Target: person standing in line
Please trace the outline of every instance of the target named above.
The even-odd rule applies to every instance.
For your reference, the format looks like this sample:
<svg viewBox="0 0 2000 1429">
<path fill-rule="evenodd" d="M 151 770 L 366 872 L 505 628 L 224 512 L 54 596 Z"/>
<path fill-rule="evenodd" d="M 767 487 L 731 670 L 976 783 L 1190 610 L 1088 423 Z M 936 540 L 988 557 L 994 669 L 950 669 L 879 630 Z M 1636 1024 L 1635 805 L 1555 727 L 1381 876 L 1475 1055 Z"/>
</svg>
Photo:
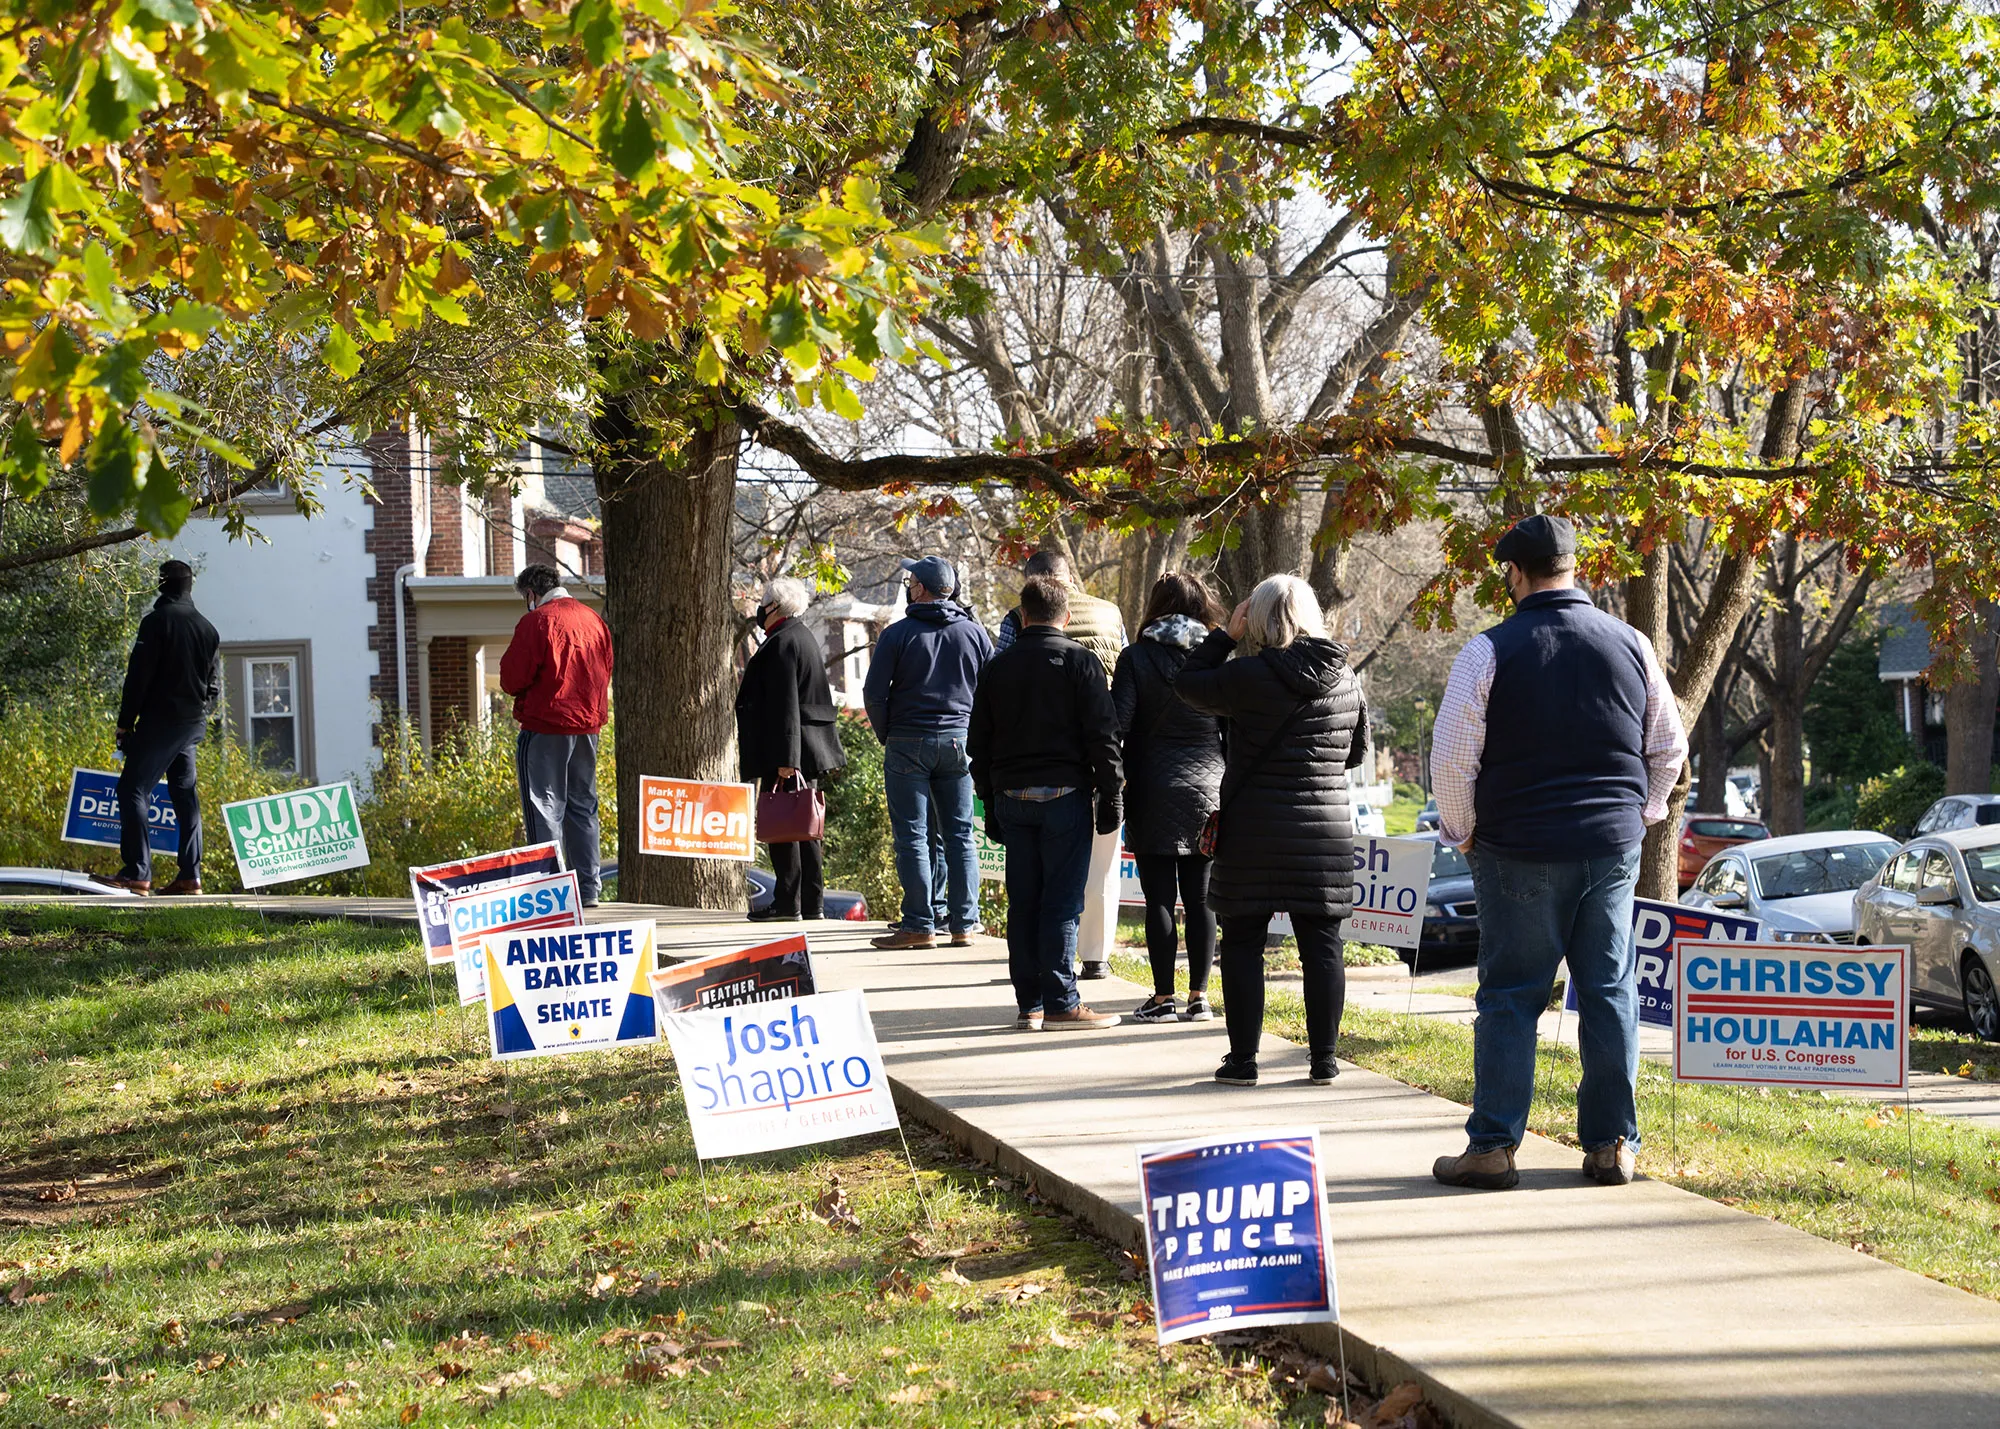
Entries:
<svg viewBox="0 0 2000 1429">
<path fill-rule="evenodd" d="M 1072 968 L 1093 831 L 1115 831 L 1119 824 L 1122 780 L 1115 715 L 1101 664 L 1093 653 L 1065 636 L 1069 594 L 1060 580 L 1031 576 L 1020 594 L 1020 628 L 1014 643 L 987 666 L 978 686 L 969 727 L 974 786 L 987 807 L 987 834 L 1006 848 L 1009 973 L 1017 1000 L 1017 1030 L 1113 1027 L 1121 1017 L 1097 1012 L 1081 1002 Z"/>
<path fill-rule="evenodd" d="M 746 663 L 736 700 L 741 778 L 767 792 L 796 778 L 815 789 L 820 778 L 845 766 L 822 646 L 800 618 L 810 602 L 804 582 L 786 577 L 766 584 L 756 618 L 766 638 Z M 823 917 L 823 843 L 810 840 L 768 844 L 775 886 L 770 908 L 746 915 L 751 921 Z"/>
<path fill-rule="evenodd" d="M 1348 780 L 1365 747 L 1366 707 L 1344 647 L 1328 638 L 1312 588 L 1293 575 L 1267 577 L 1232 614 L 1227 630 L 1214 631 L 1190 653 L 1173 686 L 1187 705 L 1228 720 L 1228 751 L 1218 799 L 1219 831 L 1208 897 L 1220 925 L 1220 971 L 1230 1049 L 1214 1077 L 1228 1086 L 1255 1086 L 1264 1007 L 1264 955 L 1270 919 L 1281 911 L 1291 917 L 1302 965 L 1311 1083 L 1328 1086 L 1337 1075 L 1336 1042 L 1344 1007 L 1342 922 L 1352 908 L 1354 822 Z"/>
<path fill-rule="evenodd" d="M 1222 620 L 1219 604 L 1200 576 L 1168 571 L 1152 587 L 1141 624 L 1141 638 L 1119 654 L 1111 688 L 1123 747 L 1125 848 L 1135 861 L 1146 904 L 1146 938 L 1155 991 L 1131 1016 L 1141 1022 L 1210 1020 L 1207 988 L 1215 940 L 1214 916 L 1206 904 L 1211 861 L 1197 849 L 1202 827 L 1216 805 L 1224 764 L 1221 726 L 1215 716 L 1195 710 L 1176 695 L 1173 686 L 1194 645 Z M 1190 988 L 1186 1010 L 1180 1010 L 1176 1000 L 1177 904 L 1184 909 Z"/>
<path fill-rule="evenodd" d="M 1127 643 L 1122 614 L 1114 603 L 1088 594 L 1080 584 L 1068 559 L 1057 551 L 1038 551 L 1024 564 L 1024 577 L 1047 576 L 1066 586 L 1070 612 L 1066 635 L 1094 653 L 1109 677 Z M 1107 977 L 1109 952 L 1115 947 L 1119 905 L 1119 836 L 1116 830 L 1093 839 L 1085 906 L 1078 936 L 1079 977 L 1087 980 Z M 1018 608 L 1003 617 L 995 647 L 1003 651 L 1011 645 L 1021 627 L 1021 613 Z"/>
<path fill-rule="evenodd" d="M 978 866 L 973 836 L 973 791 L 967 755 L 967 733 L 976 685 L 993 651 L 991 638 L 963 607 L 949 599 L 959 589 L 955 569 L 939 556 L 909 562 L 906 617 L 890 626 L 877 641 L 864 687 L 864 703 L 871 726 L 885 745 L 884 780 L 903 900 L 899 928 L 871 941 L 885 950 L 936 946 L 935 877 L 930 826 L 935 818 L 943 834 L 950 945 L 969 946 L 978 920 Z"/>
<path fill-rule="evenodd" d="M 608 696 L 614 661 L 611 635 L 602 617 L 567 592 L 555 567 L 531 563 L 515 577 L 515 590 L 525 598 L 529 612 L 518 621 L 500 666 L 500 687 L 513 698 L 517 724 L 516 765 L 527 842 L 560 841 L 568 867 L 578 875 L 581 904 L 586 908 L 598 906 L 601 886 L 599 805 L 596 786 L 598 737 L 608 717 Z"/>
<path fill-rule="evenodd" d="M 150 820 L 155 787 L 165 777 L 179 832 L 177 878 L 159 891 L 168 897 L 201 893 L 203 834 L 194 755 L 221 690 L 218 632 L 192 603 L 193 568 L 175 558 L 161 564 L 156 603 L 140 623 L 123 686 L 116 727 L 116 742 L 125 759 L 117 784 L 120 825 L 120 873 L 97 881 L 143 895 L 152 893 Z"/>
<path fill-rule="evenodd" d="M 1631 626 L 1596 608 L 1575 583 L 1575 530 L 1564 518 L 1535 514 L 1515 524 L 1494 547 L 1516 609 L 1509 619 L 1468 641 L 1454 662 L 1435 723 L 1431 766 L 1442 840 L 1467 852 L 1473 873 L 1481 926 L 1474 1036 L 1474 1092 L 1465 1153 L 1436 1160 L 1433 1176 L 1447 1185 L 1504 1190 L 1519 1183 L 1514 1154 L 1525 1133 L 1533 1089 L 1538 1019 L 1550 996 L 1557 965 L 1566 958 L 1577 994 L 1582 1075 L 1576 1098 L 1583 1174 L 1607 1186 L 1630 1183 L 1636 1166 L 1637 993 L 1631 929 L 1634 893 L 1645 829 L 1663 819 L 1689 748 L 1676 700 L 1649 641 Z"/>
</svg>

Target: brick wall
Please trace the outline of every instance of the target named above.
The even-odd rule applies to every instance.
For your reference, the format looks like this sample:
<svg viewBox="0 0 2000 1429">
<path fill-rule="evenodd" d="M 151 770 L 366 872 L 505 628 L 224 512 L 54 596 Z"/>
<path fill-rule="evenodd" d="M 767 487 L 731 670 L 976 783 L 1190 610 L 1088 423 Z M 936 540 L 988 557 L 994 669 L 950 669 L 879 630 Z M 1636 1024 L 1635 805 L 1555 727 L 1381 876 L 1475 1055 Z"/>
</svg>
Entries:
<svg viewBox="0 0 2000 1429">
<path fill-rule="evenodd" d="M 446 740 L 455 731 L 470 727 L 477 718 L 471 703 L 471 655 L 468 638 L 438 636 L 429 641 L 428 727 L 433 745 Z"/>
<path fill-rule="evenodd" d="M 503 484 L 496 484 L 487 491 L 485 501 L 485 528 L 488 545 L 488 574 L 512 576 L 516 574 L 514 543 L 514 529 L 516 499 L 510 488 Z"/>
<path fill-rule="evenodd" d="M 370 692 L 384 718 L 394 720 L 398 693 L 394 574 L 399 567 L 415 560 L 415 525 L 418 519 L 417 484 L 413 473 L 410 440 L 402 431 L 382 431 L 361 445 L 371 467 L 373 526 L 366 534 L 364 549 L 374 556 L 374 574 L 367 580 L 366 594 L 374 613 L 367 646 L 377 655 L 377 670 L 370 680 Z M 406 639 L 401 653 L 408 680 L 413 717 L 418 691 L 416 633 L 413 612 L 406 610 Z"/>
<path fill-rule="evenodd" d="M 459 576 L 465 574 L 465 543 L 466 527 L 462 488 L 449 482 L 434 479 L 431 484 L 432 533 L 425 557 L 424 574 L 428 576 Z"/>
</svg>

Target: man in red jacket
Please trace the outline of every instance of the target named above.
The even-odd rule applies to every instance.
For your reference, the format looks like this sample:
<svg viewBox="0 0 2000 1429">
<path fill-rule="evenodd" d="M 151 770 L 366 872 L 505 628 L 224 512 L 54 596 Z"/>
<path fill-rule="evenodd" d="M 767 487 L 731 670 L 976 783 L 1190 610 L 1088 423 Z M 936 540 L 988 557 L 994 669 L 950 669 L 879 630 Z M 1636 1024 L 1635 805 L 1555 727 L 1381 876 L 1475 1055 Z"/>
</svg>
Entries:
<svg viewBox="0 0 2000 1429">
<path fill-rule="evenodd" d="M 614 654 L 608 629 L 599 615 L 567 593 L 554 566 L 534 563 L 517 575 L 514 588 L 527 600 L 529 613 L 520 620 L 501 663 L 501 685 L 515 700 L 514 714 L 519 726 L 516 761 L 527 841 L 537 843 L 560 839 L 568 867 L 577 873 L 583 907 L 596 906 L 600 890 L 599 810 L 596 788 L 597 737 L 606 720 Z"/>
</svg>

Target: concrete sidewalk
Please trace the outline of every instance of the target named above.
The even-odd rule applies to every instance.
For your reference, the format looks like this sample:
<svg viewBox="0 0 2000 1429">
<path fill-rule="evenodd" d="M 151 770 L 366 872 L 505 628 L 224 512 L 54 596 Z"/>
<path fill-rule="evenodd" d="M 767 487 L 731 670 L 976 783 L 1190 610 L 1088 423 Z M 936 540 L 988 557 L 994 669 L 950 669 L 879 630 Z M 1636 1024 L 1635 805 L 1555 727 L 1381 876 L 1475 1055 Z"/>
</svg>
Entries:
<svg viewBox="0 0 2000 1429">
<path fill-rule="evenodd" d="M 912 1114 L 946 1129 L 975 1151 L 1033 1179 L 1041 1192 L 1130 1246 L 1139 1243 L 1134 1147 L 1206 1133 L 1312 1122 L 1321 1128 L 1349 1357 L 1387 1381 L 1414 1374 L 1460 1423 L 1536 1426 L 1991 1426 L 2000 1422 L 2000 1305 L 1655 1181 L 1602 1189 L 1579 1176 L 1579 1152 L 1532 1136 L 1520 1154 L 1523 1186 L 1505 1195 L 1446 1190 L 1428 1176 L 1433 1157 L 1462 1149 L 1464 1108 L 1346 1064 L 1334 1088 L 1311 1088 L 1303 1050 L 1266 1038 L 1260 1088 L 1226 1089 L 1208 1080 L 1226 1044 L 1220 1024 L 1127 1025 L 1105 1032 L 1015 1033 L 1000 944 L 888 954 L 826 924 L 811 933 L 823 986 L 865 988 L 890 1069 Z M 1084 985 L 1093 1006 L 1124 1011 L 1145 991 L 1115 980 Z"/>
<path fill-rule="evenodd" d="M 905 1114 L 936 1125 L 1125 1246 L 1141 1244 L 1134 1147 L 1196 1135 L 1308 1123 L 1321 1127 L 1348 1359 L 1379 1384 L 1417 1377 L 1456 1424 L 1691 1429 L 1701 1426 L 1993 1426 L 2000 1423 L 2000 1305 L 1656 1181 L 1606 1189 L 1582 1180 L 1577 1151 L 1532 1136 L 1520 1151 L 1521 1188 L 1498 1194 L 1447 1190 L 1428 1176 L 1433 1157 L 1462 1149 L 1464 1108 L 1347 1064 L 1333 1088 L 1310 1087 L 1303 1050 L 1266 1037 L 1258 1089 L 1225 1089 L 1209 1080 L 1226 1044 L 1221 1024 L 1124 1025 L 1106 1032 L 1015 1033 L 1002 944 L 889 953 L 867 945 L 878 924 L 749 924 L 686 911 L 606 904 L 591 921 L 658 916 L 663 949 L 686 956 L 806 928 L 823 988 L 864 987 Z M 244 899 L 279 916 L 359 916 L 389 922 L 414 921 L 400 900 Z M 1094 1005 L 1123 1012 L 1145 991 L 1113 979 L 1084 985 Z"/>
</svg>

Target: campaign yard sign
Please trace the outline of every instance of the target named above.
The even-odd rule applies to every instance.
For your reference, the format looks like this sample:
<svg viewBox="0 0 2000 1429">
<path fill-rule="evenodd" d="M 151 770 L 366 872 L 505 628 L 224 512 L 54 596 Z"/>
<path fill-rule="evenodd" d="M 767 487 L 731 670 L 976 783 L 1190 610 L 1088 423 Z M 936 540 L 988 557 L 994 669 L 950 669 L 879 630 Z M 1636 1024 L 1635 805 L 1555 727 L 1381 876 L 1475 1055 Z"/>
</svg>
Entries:
<svg viewBox="0 0 2000 1429">
<path fill-rule="evenodd" d="M 118 773 L 78 768 L 73 771 L 61 840 L 116 849 L 121 845 L 121 823 L 117 799 Z M 153 853 L 172 854 L 178 853 L 178 828 L 168 786 L 163 779 L 153 791 L 147 838 Z"/>
<path fill-rule="evenodd" d="M 1351 941 L 1407 948 L 1419 948 L 1429 883 L 1436 846 L 1435 841 L 1359 835 L 1353 843 L 1353 883 L 1354 905 L 1342 933 Z"/>
<path fill-rule="evenodd" d="M 747 862 L 754 858 L 756 789 L 751 785 L 642 776 L 639 781 L 640 815 L 640 852 L 651 855 L 733 859 Z"/>
<path fill-rule="evenodd" d="M 447 899 L 446 920 L 453 937 L 452 949 L 461 1006 L 487 997 L 483 943 L 490 936 L 543 929 L 582 927 L 583 923 L 578 876 L 572 871 L 519 880 L 502 886 L 475 889 Z"/>
<path fill-rule="evenodd" d="M 898 1127 L 897 1115 L 862 991 L 850 990 L 788 999 L 781 1002 L 667 1013 L 661 1019 L 677 1065 L 698 1155 L 704 1160 L 818 1143 Z"/>
<path fill-rule="evenodd" d="M 985 832 L 985 814 L 984 801 L 975 797 L 974 808 L 973 840 L 978 859 L 980 881 L 992 881 L 1004 883 L 1006 874 L 1006 853 L 1004 845 L 989 838 Z"/>
<path fill-rule="evenodd" d="M 493 1058 L 504 1059 L 556 1055 L 659 1041 L 653 1000 L 646 981 L 655 961 L 655 924 L 648 920 L 583 928 L 500 933 L 484 937 L 483 947 L 488 986 L 488 1018 Z"/>
<path fill-rule="evenodd" d="M 1222 1330 L 1271 1325 L 1338 1321 L 1331 1252 L 1326 1243 L 1316 1130 L 1251 1131 L 1226 1138 L 1204 1138 L 1139 1149 L 1137 1155 L 1159 1342 L 1163 1345 Z"/>
<path fill-rule="evenodd" d="M 497 886 L 523 878 L 558 873 L 563 868 L 560 847 L 551 841 L 433 865 L 409 868 L 412 895 L 417 909 L 428 961 L 435 965 L 454 961 L 452 930 L 446 918 L 446 901 L 456 894 Z"/>
<path fill-rule="evenodd" d="M 1694 941 L 1680 943 L 1676 960 L 1675 1076 L 1680 1081 L 1830 1089 L 1902 1089 L 1908 1077 L 1909 948 Z"/>
<path fill-rule="evenodd" d="M 707 1007 L 732 1006 L 812 995 L 817 991 L 805 935 L 796 934 L 773 941 L 676 963 L 653 973 L 651 980 L 659 1012 L 665 1014 Z"/>
<path fill-rule="evenodd" d="M 225 804 L 222 811 L 244 888 L 254 888 L 364 866 L 370 863 L 352 785 L 343 782 Z"/>
<path fill-rule="evenodd" d="M 1635 898 L 1632 925 L 1640 1022 L 1671 1028 L 1674 1024 L 1674 948 L 1682 942 L 1702 940 L 1754 942 L 1762 935 L 1759 921 L 1704 909 Z M 1574 978 L 1566 983 L 1565 1012 L 1579 1011 Z"/>
</svg>

